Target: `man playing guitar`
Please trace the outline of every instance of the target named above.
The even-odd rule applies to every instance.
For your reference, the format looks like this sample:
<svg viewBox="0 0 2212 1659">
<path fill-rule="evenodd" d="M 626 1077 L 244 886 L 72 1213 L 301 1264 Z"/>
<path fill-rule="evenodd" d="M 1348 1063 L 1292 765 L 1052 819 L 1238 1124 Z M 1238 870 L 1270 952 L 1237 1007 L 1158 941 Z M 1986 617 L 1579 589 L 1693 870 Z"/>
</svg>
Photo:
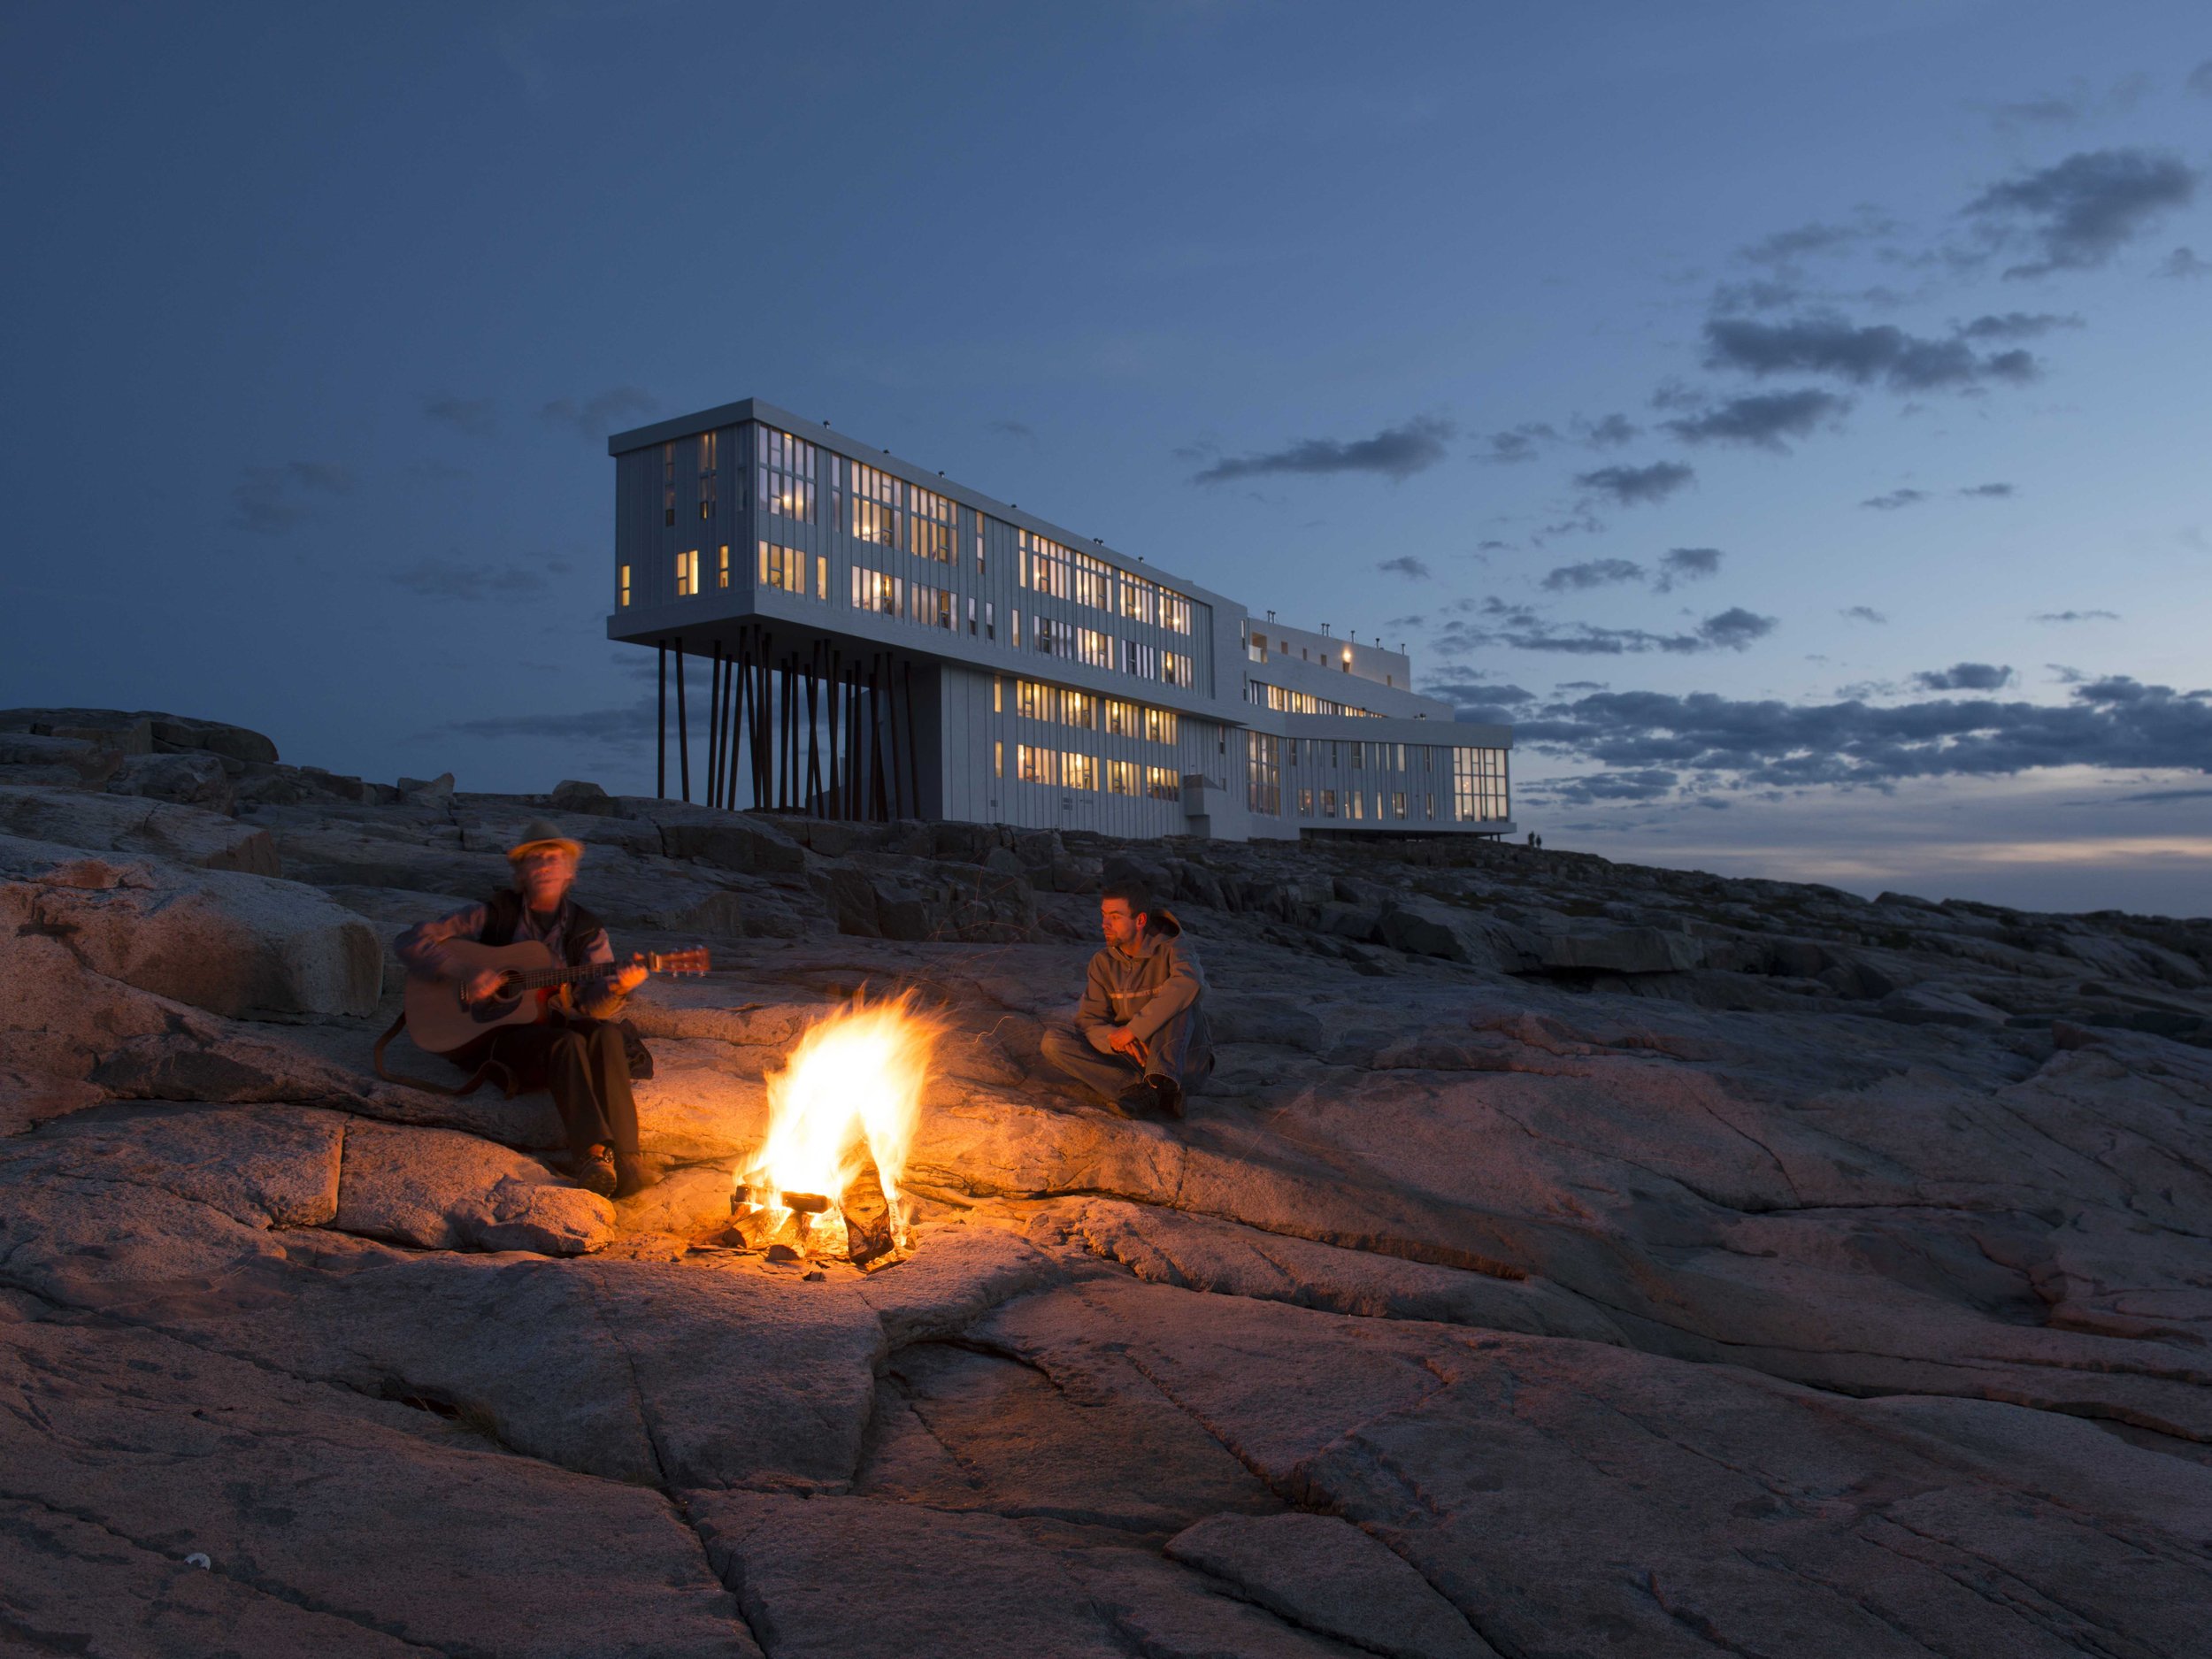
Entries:
<svg viewBox="0 0 2212 1659">
<path fill-rule="evenodd" d="M 638 1121 L 622 1031 L 612 1021 L 626 998 L 648 975 L 641 957 L 561 990 L 539 1023 L 499 1025 L 446 1056 L 471 1071 L 491 1060 L 507 1068 L 522 1087 L 549 1089 L 564 1122 L 569 1141 L 569 1171 L 580 1185 L 603 1196 L 626 1196 L 648 1184 L 639 1159 Z M 468 941 L 498 947 L 534 939 L 571 968 L 616 961 L 604 926 L 569 896 L 584 847 L 544 820 L 534 820 L 509 852 L 514 888 L 410 929 L 395 944 L 411 975 L 457 983 L 464 1003 L 481 1002 L 500 992 L 503 976 L 488 969 L 469 970 L 444 948 L 449 941 Z"/>
</svg>

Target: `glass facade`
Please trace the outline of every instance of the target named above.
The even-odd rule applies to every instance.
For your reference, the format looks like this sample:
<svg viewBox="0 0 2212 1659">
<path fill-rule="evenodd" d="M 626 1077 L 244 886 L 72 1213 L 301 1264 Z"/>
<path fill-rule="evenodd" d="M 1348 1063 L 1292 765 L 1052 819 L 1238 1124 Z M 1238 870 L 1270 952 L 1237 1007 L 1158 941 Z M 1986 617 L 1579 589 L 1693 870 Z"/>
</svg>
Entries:
<svg viewBox="0 0 2212 1659">
<path fill-rule="evenodd" d="M 1453 753 L 1454 818 L 1463 823 L 1503 820 L 1509 817 L 1509 751 L 1501 749 L 1455 748 Z"/>
<path fill-rule="evenodd" d="M 815 480 L 817 459 L 815 446 L 773 428 L 757 426 L 757 501 L 764 511 L 810 524 L 815 521 Z"/>
</svg>

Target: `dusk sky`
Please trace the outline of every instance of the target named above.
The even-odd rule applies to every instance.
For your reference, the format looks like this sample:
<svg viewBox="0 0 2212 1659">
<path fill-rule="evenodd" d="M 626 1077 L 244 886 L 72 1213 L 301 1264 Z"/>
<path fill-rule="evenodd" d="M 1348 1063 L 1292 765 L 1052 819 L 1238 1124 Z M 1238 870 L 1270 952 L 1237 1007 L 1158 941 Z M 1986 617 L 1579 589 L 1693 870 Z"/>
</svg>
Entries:
<svg viewBox="0 0 2212 1659">
<path fill-rule="evenodd" d="M 265 730 L 290 759 L 383 780 L 453 770 L 464 789 L 651 788 L 650 657 L 609 646 L 614 430 L 757 395 L 1295 623 L 1408 645 L 1421 688 L 1517 726 L 1516 817 L 1552 845 L 1627 859 L 2047 908 L 2212 912 L 2212 14 L 2197 5 L 1858 0 L 1847 4 L 839 5 L 627 4 L 136 6 L 27 1 L 0 12 L 9 603 L 0 613 L 0 703 L 164 709 Z"/>
</svg>

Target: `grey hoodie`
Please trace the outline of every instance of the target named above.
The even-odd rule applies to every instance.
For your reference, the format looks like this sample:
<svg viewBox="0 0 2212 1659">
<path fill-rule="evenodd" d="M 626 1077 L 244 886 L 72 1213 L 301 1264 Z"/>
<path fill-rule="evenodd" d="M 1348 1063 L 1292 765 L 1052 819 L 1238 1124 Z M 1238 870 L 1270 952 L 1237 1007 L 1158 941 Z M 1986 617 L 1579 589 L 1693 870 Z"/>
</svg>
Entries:
<svg viewBox="0 0 2212 1659">
<path fill-rule="evenodd" d="M 1085 990 L 1076 1015 L 1076 1025 L 1093 1048 L 1109 1053 L 1110 1032 L 1124 1024 L 1149 1046 L 1163 1025 L 1187 1008 L 1193 1015 L 1187 1048 L 1193 1054 L 1210 1052 L 1202 999 L 1206 986 L 1194 946 L 1182 935 L 1179 922 L 1166 910 L 1154 910 L 1140 941 L 1141 955 L 1132 957 L 1110 945 L 1100 949 L 1088 964 Z"/>
</svg>

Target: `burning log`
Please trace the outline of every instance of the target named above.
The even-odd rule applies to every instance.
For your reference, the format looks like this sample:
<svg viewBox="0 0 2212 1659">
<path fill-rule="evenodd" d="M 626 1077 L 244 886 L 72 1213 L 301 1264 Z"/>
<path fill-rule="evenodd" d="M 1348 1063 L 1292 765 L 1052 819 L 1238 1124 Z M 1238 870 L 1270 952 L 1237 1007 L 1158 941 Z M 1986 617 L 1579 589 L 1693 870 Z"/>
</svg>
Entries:
<svg viewBox="0 0 2212 1659">
<path fill-rule="evenodd" d="M 906 1237 L 896 1186 L 912 1137 L 938 1025 L 912 1011 L 910 997 L 894 1002 L 855 1004 L 817 1023 L 802 1036 L 785 1068 L 767 1078 L 771 1126 L 757 1167 L 741 1175 L 727 1241 L 787 1260 L 841 1259 L 872 1270 L 904 1259 Z"/>
</svg>

